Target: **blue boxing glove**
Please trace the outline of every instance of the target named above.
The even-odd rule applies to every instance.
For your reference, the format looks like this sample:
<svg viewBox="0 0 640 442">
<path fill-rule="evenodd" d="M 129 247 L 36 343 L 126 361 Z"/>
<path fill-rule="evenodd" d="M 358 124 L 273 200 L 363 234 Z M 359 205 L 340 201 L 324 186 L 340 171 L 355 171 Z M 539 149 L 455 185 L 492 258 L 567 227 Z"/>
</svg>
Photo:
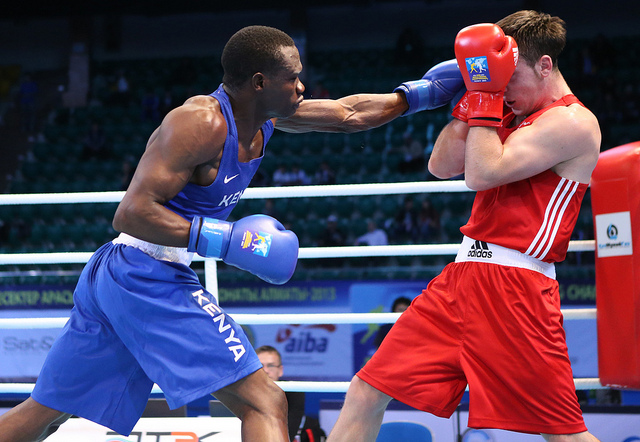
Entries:
<svg viewBox="0 0 640 442">
<path fill-rule="evenodd" d="M 188 251 L 197 253 L 202 256 L 221 259 L 226 263 L 247 271 L 272 284 L 284 284 L 290 279 L 294 272 L 297 263 L 299 244 L 298 239 L 294 232 L 285 229 L 279 221 L 267 215 L 253 215 L 241 219 L 234 223 L 211 218 L 194 217 L 191 225 Z"/>
<path fill-rule="evenodd" d="M 458 67 L 456 59 L 446 61 L 442 62 L 433 67 L 425 74 L 421 80 L 411 81 L 403 83 L 394 90 L 394 92 L 404 92 L 410 108 L 402 115 L 405 116 L 421 111 L 435 109 L 451 102 L 459 93 L 465 89 L 465 83 Z"/>
</svg>

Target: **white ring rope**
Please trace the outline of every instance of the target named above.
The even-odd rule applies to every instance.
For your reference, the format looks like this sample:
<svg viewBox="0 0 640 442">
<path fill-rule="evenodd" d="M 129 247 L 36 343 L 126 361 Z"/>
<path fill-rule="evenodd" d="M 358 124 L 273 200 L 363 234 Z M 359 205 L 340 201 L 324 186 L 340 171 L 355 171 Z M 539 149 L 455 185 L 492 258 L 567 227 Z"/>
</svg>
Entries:
<svg viewBox="0 0 640 442">
<path fill-rule="evenodd" d="M 336 393 L 346 393 L 350 383 L 349 381 L 335 381 L 331 382 L 325 381 L 278 381 L 275 383 L 285 391 L 294 392 L 313 392 Z M 30 394 L 35 384 L 31 383 L 0 383 L 0 393 L 21 394 Z M 577 390 L 606 389 L 609 387 L 602 386 L 598 378 L 582 378 L 573 380 Z M 163 393 L 160 387 L 154 384 L 151 394 L 157 394 Z"/>
<path fill-rule="evenodd" d="M 470 190 L 463 181 L 438 181 L 432 182 L 412 182 L 368 184 L 323 185 L 279 187 L 249 188 L 241 195 L 243 199 L 380 195 L 440 192 L 466 192 Z M 300 259 L 321 258 L 389 256 L 454 255 L 459 251 L 460 244 L 421 244 L 417 245 L 357 246 L 301 248 L 298 255 Z M 319 314 L 231 314 L 239 324 L 358 324 L 394 323 L 401 314 L 395 313 L 323 313 Z M 125 192 L 121 191 L 104 192 L 57 193 L 0 195 L 0 205 L 92 203 L 107 203 L 120 202 Z M 86 263 L 94 252 L 57 252 L 53 253 L 32 253 L 0 254 L 0 265 L 72 263 Z M 62 328 L 69 318 L 0 318 L 0 329 L 51 328 Z M 278 385 L 286 391 L 329 392 L 346 392 L 350 382 L 280 381 Z M 564 320 L 596 319 L 596 309 L 562 309 Z M 0 393 L 30 394 L 35 384 L 23 383 L 0 383 Z M 595 252 L 595 240 L 570 241 L 568 252 Z M 576 389 L 604 389 L 597 378 L 574 379 Z M 215 260 L 194 256 L 194 261 L 205 261 L 212 264 Z M 157 384 L 151 393 L 162 393 Z"/>
<path fill-rule="evenodd" d="M 409 182 L 368 184 L 313 185 L 277 187 L 247 188 L 242 195 L 242 199 L 288 198 L 303 197 L 354 196 L 400 194 L 438 192 L 466 192 L 471 191 L 462 180 L 449 181 Z M 125 192 L 121 191 L 109 191 L 105 192 L 44 193 L 24 194 L 6 194 L 0 195 L 0 205 L 45 204 L 88 203 L 101 203 L 120 202 Z"/>
<path fill-rule="evenodd" d="M 400 315 L 399 313 L 335 313 L 301 314 L 229 314 L 239 324 L 248 325 L 287 324 L 377 324 L 394 323 Z M 0 318 L 0 329 L 46 329 L 63 327 L 69 317 L 59 317 L 55 318 Z M 591 308 L 562 309 L 562 313 L 565 320 L 596 319 L 596 308 Z"/>
<path fill-rule="evenodd" d="M 456 255 L 461 244 L 427 244 L 405 245 L 370 246 L 311 247 L 299 248 L 299 259 L 331 258 L 336 257 L 362 257 L 385 256 L 408 256 L 431 255 Z M 22 253 L 0 254 L 0 265 L 75 263 L 86 263 L 94 252 L 52 252 L 50 253 Z M 576 240 L 569 243 L 569 252 L 576 252 L 584 251 L 589 252 L 595 251 L 595 240 Z M 195 254 L 193 262 L 209 260 Z"/>
<path fill-rule="evenodd" d="M 303 392 L 307 391 L 322 392 L 346 392 L 349 386 L 350 382 L 322 382 L 300 381 L 278 381 L 277 384 L 285 391 L 290 391 Z M 577 390 L 604 389 L 608 388 L 601 385 L 598 378 L 581 378 L 573 380 Z M 468 387 L 465 389 L 468 391 Z"/>
</svg>

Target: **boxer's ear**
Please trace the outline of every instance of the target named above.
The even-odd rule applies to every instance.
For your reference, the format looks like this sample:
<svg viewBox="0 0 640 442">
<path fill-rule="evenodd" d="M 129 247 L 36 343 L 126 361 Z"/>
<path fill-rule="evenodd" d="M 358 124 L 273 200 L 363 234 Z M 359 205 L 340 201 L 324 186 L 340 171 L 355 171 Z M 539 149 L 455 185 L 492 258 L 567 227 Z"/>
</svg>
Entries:
<svg viewBox="0 0 640 442">
<path fill-rule="evenodd" d="M 264 88 L 265 78 L 265 77 L 261 72 L 257 72 L 252 76 L 251 83 L 254 90 L 260 90 Z"/>
</svg>

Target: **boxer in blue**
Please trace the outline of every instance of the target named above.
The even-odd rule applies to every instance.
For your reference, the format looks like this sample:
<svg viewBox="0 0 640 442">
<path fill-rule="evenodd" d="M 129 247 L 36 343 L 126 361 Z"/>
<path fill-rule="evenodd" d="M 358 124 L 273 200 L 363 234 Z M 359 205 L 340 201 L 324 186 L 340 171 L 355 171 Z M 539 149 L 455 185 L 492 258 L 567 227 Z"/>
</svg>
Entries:
<svg viewBox="0 0 640 442">
<path fill-rule="evenodd" d="M 283 392 L 268 377 L 242 329 L 223 310 L 189 267 L 193 254 L 221 259 L 277 285 L 287 282 L 294 272 L 298 250 L 298 238 L 270 216 L 254 215 L 230 224 L 225 220 L 244 192 L 264 155 L 267 143 L 275 127 L 290 132 L 353 132 L 380 126 L 399 116 L 445 105 L 465 86 L 454 60 L 432 68 L 423 79 L 405 83 L 389 94 L 359 94 L 336 100 L 303 100 L 304 87 L 299 78 L 302 67 L 298 51 L 291 37 L 277 29 L 253 25 L 233 34 L 222 53 L 223 83 L 212 95 L 194 97 L 169 113 L 151 136 L 130 185 L 114 216 L 113 226 L 121 235 L 97 250 L 84 269 L 74 293 L 74 307 L 65 328 L 48 355 L 31 397 L 0 417 L 0 442 L 43 440 L 71 415 L 82 416 L 128 436 L 143 411 L 154 382 L 161 387 L 172 409 L 211 393 L 241 419 L 243 441 L 288 441 L 286 400 Z"/>
</svg>

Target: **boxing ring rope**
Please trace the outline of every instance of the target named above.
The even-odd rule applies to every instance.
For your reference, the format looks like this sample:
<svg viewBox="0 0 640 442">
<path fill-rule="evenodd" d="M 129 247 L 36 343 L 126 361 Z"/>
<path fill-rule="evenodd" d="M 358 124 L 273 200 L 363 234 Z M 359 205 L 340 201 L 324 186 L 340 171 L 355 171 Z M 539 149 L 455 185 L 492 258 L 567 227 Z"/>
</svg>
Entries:
<svg viewBox="0 0 640 442">
<path fill-rule="evenodd" d="M 419 193 L 466 192 L 470 190 L 463 181 L 443 181 L 439 182 L 412 182 L 369 184 L 353 184 L 247 188 L 241 199 L 382 195 Z M 352 257 L 446 255 L 456 255 L 460 244 L 419 244 L 414 245 L 356 246 L 300 248 L 299 259 Z M 265 324 L 362 324 L 391 323 L 397 320 L 399 313 L 321 313 L 317 314 L 230 314 L 240 324 L 252 325 Z M 100 192 L 0 195 L 0 205 L 94 203 L 120 202 L 125 192 Z M 0 254 L 0 265 L 79 263 L 86 263 L 94 252 L 55 252 L 51 253 L 30 253 Z M 281 381 L 277 383 L 286 391 L 329 392 L 346 392 L 350 382 Z M 69 318 L 0 318 L 0 329 L 49 328 L 61 328 Z M 212 293 L 217 294 L 216 260 L 203 258 L 196 255 L 193 262 L 205 261 L 205 284 Z M 564 320 L 596 319 L 596 308 L 562 309 Z M 30 394 L 34 384 L 23 383 L 0 383 L 0 393 Z M 595 240 L 570 241 L 569 252 L 595 252 Z M 604 389 L 597 378 L 574 379 L 577 390 Z M 158 386 L 154 386 L 152 393 L 162 393 Z"/>
<path fill-rule="evenodd" d="M 291 392 L 309 392 L 332 393 L 346 393 L 350 383 L 349 381 L 337 382 L 305 381 L 276 381 L 276 384 L 280 386 L 284 391 Z M 0 393 L 21 394 L 30 394 L 35 384 L 31 383 L 6 383 L 0 385 L 2 389 Z M 577 390 L 608 389 L 600 385 L 598 378 L 582 378 L 573 380 Z M 152 394 L 162 394 L 162 390 L 155 384 L 152 389 Z"/>
<path fill-rule="evenodd" d="M 464 192 L 471 191 L 462 180 L 453 180 L 452 181 L 410 182 L 363 184 L 317 185 L 274 187 L 247 188 L 242 195 L 242 199 L 291 198 L 306 197 L 355 196 L 447 192 Z M 50 193 L 18 194 L 6 194 L 0 195 L 0 205 L 43 204 L 90 203 L 99 203 L 120 202 L 125 192 L 121 191 L 109 191 L 105 192 Z"/>
</svg>

